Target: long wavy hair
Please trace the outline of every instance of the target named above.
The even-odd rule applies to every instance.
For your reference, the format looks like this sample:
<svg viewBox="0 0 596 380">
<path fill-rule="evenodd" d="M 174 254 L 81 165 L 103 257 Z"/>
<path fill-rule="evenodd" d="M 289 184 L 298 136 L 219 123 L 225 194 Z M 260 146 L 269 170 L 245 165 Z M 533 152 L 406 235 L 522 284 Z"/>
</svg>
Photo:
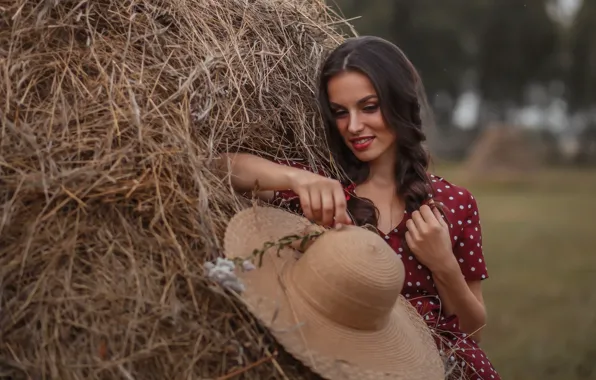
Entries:
<svg viewBox="0 0 596 380">
<path fill-rule="evenodd" d="M 420 208 L 433 192 L 430 179 L 427 174 L 430 158 L 422 143 L 427 139 L 422 129 L 421 104 L 428 108 L 421 79 L 415 68 L 402 51 L 395 45 L 381 38 L 369 36 L 364 36 L 346 40 L 327 57 L 320 72 L 318 99 L 326 131 L 327 142 L 334 160 L 348 181 L 355 185 L 363 183 L 369 177 L 369 165 L 356 157 L 345 143 L 339 132 L 329 103 L 327 89 L 329 80 L 338 74 L 347 71 L 360 72 L 368 77 L 375 89 L 379 99 L 381 112 L 387 126 L 396 132 L 397 138 L 395 146 L 397 151 L 398 163 L 394 169 L 398 195 L 404 200 L 408 213 Z M 348 201 L 348 210 L 357 225 L 371 224 L 377 228 L 378 220 L 378 211 L 372 202 L 368 199 L 352 196 Z"/>
</svg>

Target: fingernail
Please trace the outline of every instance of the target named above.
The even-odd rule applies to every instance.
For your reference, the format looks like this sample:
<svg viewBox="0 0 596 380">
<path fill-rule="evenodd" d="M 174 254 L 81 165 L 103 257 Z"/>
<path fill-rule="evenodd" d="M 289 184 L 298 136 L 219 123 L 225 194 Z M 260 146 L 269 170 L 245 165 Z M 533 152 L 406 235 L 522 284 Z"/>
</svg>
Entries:
<svg viewBox="0 0 596 380">
<path fill-rule="evenodd" d="M 335 229 L 339 230 L 343 225 L 341 223 L 337 223 L 335 226 Z"/>
</svg>

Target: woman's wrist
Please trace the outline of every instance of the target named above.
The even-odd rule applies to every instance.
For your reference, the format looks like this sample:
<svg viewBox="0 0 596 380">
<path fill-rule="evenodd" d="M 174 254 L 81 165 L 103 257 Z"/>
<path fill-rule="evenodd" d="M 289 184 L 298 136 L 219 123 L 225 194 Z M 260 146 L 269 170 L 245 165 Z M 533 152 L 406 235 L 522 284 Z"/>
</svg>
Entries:
<svg viewBox="0 0 596 380">
<path fill-rule="evenodd" d="M 295 190 L 299 175 L 301 170 L 296 168 L 290 167 L 286 167 L 282 175 L 283 181 L 283 185 L 285 189 Z"/>
<path fill-rule="evenodd" d="M 311 172 L 307 171 L 303 169 L 292 167 L 283 167 L 284 170 L 282 175 L 283 181 L 283 190 L 287 189 L 295 191 L 300 187 L 301 181 L 304 182 L 305 176 L 311 176 L 318 175 Z"/>
<path fill-rule="evenodd" d="M 462 276 L 461 270 L 457 261 L 455 257 L 452 252 L 445 252 L 444 259 L 432 266 L 430 269 L 434 276 L 438 277 L 441 279 L 448 280 L 458 276 Z"/>
<path fill-rule="evenodd" d="M 448 286 L 456 284 L 465 284 L 465 278 L 457 261 L 454 255 L 449 255 L 451 256 L 440 263 L 438 263 L 435 267 L 431 269 L 431 272 L 435 281 L 442 284 Z"/>
<path fill-rule="evenodd" d="M 220 170 L 227 172 L 231 175 L 232 184 L 236 191 L 245 192 L 251 192 L 257 184 L 260 191 L 272 191 L 292 189 L 294 181 L 294 177 L 298 175 L 294 173 L 303 171 L 292 167 L 279 164 L 274 162 L 251 154 L 241 153 L 233 153 L 222 155 L 219 164 Z"/>
</svg>

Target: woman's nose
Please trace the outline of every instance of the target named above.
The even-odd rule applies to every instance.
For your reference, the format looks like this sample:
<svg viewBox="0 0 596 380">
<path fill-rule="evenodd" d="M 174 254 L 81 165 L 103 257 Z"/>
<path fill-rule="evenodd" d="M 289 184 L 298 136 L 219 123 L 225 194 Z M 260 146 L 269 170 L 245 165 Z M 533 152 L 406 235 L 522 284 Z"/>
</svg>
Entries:
<svg viewBox="0 0 596 380">
<path fill-rule="evenodd" d="M 358 115 L 354 114 L 353 113 L 350 117 L 348 128 L 348 131 L 353 134 L 359 134 L 364 128 L 364 126 Z"/>
</svg>

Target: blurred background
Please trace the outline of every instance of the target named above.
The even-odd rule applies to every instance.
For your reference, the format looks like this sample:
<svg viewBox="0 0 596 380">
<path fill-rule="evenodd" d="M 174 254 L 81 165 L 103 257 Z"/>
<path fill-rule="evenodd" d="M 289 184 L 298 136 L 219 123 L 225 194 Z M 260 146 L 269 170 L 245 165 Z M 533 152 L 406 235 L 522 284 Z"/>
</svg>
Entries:
<svg viewBox="0 0 596 380">
<path fill-rule="evenodd" d="M 596 379 L 596 30 L 596 0 L 335 0 L 331 5 L 349 21 L 359 35 L 376 35 L 389 39 L 402 48 L 420 72 L 434 115 L 434 123 L 428 127 L 429 145 L 434 156 L 434 172 L 470 189 L 478 197 L 484 236 L 484 248 L 490 276 L 484 286 L 489 318 L 482 345 L 504 379 Z"/>
</svg>

